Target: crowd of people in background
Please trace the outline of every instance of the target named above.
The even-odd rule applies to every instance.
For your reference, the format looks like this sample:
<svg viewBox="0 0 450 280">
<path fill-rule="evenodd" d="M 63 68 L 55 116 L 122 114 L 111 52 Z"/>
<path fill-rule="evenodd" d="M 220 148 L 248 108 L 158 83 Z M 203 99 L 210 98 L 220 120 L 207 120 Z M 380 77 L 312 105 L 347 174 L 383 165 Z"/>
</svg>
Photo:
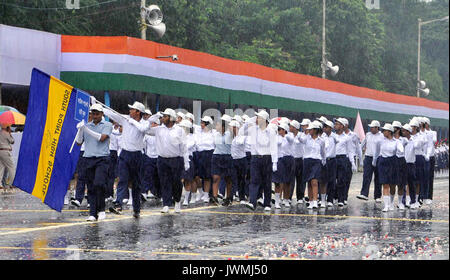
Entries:
<svg viewBox="0 0 450 280">
<path fill-rule="evenodd" d="M 436 145 L 436 132 L 430 130 L 430 119 L 416 116 L 406 125 L 396 121 L 382 125 L 376 119 L 369 124 L 370 129 L 362 143 L 354 132 L 349 129 L 349 121 L 344 118 L 329 120 L 323 116 L 315 120 L 304 119 L 300 122 L 283 117 L 271 119 L 265 110 L 258 111 L 252 118 L 246 115 L 230 116 L 226 114 L 215 120 L 205 115 L 197 126 L 193 113 L 184 114 L 171 109 L 154 114 L 141 103 L 137 102 L 129 106 L 129 115 L 120 114 L 93 99 L 88 123 L 82 122 L 78 124 L 77 143 L 82 146 L 77 168 L 75 194 L 70 203 L 80 208 L 87 189 L 90 212 L 89 221 L 101 220 L 106 217 L 106 210 L 117 215 L 122 214 L 124 204 L 131 205 L 134 218 L 140 218 L 141 203 L 152 199 L 162 204 L 161 213 L 168 213 L 172 205 L 175 213 L 181 213 L 181 208 L 200 203 L 229 206 L 235 201 L 253 210 L 260 206 L 266 211 L 277 209 L 303 206 L 313 211 L 320 208 L 335 207 L 341 208 L 348 204 L 348 196 L 353 173 L 363 166 L 363 183 L 359 199 L 368 200 L 370 184 L 373 176 L 375 181 L 374 197 L 376 202 L 384 202 L 383 212 L 394 210 L 395 193 L 398 195 L 397 208 L 401 210 L 406 208 L 415 209 L 432 203 L 434 170 L 439 172 L 448 167 L 448 147 L 444 142 Z M 105 117 L 109 118 L 112 122 L 105 121 Z"/>
</svg>

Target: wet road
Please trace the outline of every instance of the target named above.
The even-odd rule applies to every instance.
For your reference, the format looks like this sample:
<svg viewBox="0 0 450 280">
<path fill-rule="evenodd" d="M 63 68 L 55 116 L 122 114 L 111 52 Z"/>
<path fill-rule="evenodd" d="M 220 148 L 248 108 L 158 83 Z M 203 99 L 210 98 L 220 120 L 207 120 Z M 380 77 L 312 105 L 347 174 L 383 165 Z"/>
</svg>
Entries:
<svg viewBox="0 0 450 280">
<path fill-rule="evenodd" d="M 311 211 L 302 206 L 295 206 L 265 213 L 259 208 L 254 212 L 237 203 L 229 207 L 218 207 L 199 204 L 182 209 L 182 214 L 174 214 L 172 208 L 169 214 L 161 214 L 154 201 L 145 203 L 139 220 L 134 219 L 130 210 L 125 210 L 123 215 L 119 216 L 107 213 L 107 220 L 93 223 L 84 221 L 88 213 L 86 207 L 78 209 L 66 206 L 62 213 L 51 210 L 37 199 L 19 190 L 0 194 L 0 259 L 12 260 L 33 259 L 184 259 L 192 260 L 205 259 L 364 259 L 449 259 L 449 179 L 436 179 L 433 206 L 424 206 L 418 210 L 397 210 L 387 213 L 381 213 L 382 204 L 376 204 L 372 198 L 367 202 L 355 199 L 361 187 L 362 174 L 353 177 L 349 198 L 349 205 L 341 209 L 335 208 Z"/>
</svg>

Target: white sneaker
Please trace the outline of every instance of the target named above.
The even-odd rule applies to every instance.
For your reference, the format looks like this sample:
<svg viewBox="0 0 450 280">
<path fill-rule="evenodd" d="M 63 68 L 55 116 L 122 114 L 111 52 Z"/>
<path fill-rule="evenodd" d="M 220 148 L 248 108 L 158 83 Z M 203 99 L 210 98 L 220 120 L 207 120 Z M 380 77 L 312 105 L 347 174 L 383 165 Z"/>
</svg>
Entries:
<svg viewBox="0 0 450 280">
<path fill-rule="evenodd" d="M 404 210 L 405 209 L 405 205 L 403 203 L 399 203 L 398 206 L 398 207 L 400 210 Z"/>
<path fill-rule="evenodd" d="M 310 203 L 308 207 L 306 208 L 309 209 L 313 209 L 313 203 Z"/>
<path fill-rule="evenodd" d="M 329 207 L 333 207 L 333 203 L 332 202 L 328 202 L 327 205 Z"/>
<path fill-rule="evenodd" d="M 201 201 L 202 199 L 202 195 L 198 192 L 196 195 L 195 201 L 196 203 Z"/>
<path fill-rule="evenodd" d="M 390 204 L 389 207 L 389 211 L 394 211 L 395 209 L 394 205 L 392 204 Z"/>
<path fill-rule="evenodd" d="M 344 205 L 347 205 L 348 204 L 346 199 L 345 201 L 344 199 Z"/>
<path fill-rule="evenodd" d="M 381 203 L 382 201 L 382 199 L 380 198 L 378 198 L 376 199 L 375 200 L 376 203 Z"/>
<path fill-rule="evenodd" d="M 186 197 L 183 202 L 183 206 L 188 206 L 189 205 L 188 198 Z"/>
<path fill-rule="evenodd" d="M 93 222 L 97 220 L 94 216 L 90 216 L 85 220 L 88 221 Z"/>
<path fill-rule="evenodd" d="M 299 199 L 298 201 L 297 199 L 297 204 L 300 205 L 304 204 L 303 203 L 303 199 Z"/>
<path fill-rule="evenodd" d="M 264 200 L 265 199 L 261 198 L 257 200 L 257 204 L 263 205 L 264 204 Z"/>
<path fill-rule="evenodd" d="M 355 196 L 359 199 L 368 201 L 366 200 L 368 200 L 368 197 L 364 195 L 358 194 L 360 195 Z"/>
<path fill-rule="evenodd" d="M 123 199 L 122 203 L 125 204 L 129 203 L 128 202 L 128 199 Z"/>
<path fill-rule="evenodd" d="M 206 193 L 207 194 L 203 195 L 202 200 L 204 203 L 209 203 L 209 195 Z"/>
<path fill-rule="evenodd" d="M 432 204 L 432 200 L 431 199 L 427 199 L 425 203 L 427 205 L 431 205 Z"/>
<path fill-rule="evenodd" d="M 320 208 L 326 208 L 327 204 L 328 203 L 325 202 L 321 203 Z"/>
<path fill-rule="evenodd" d="M 169 211 L 169 207 L 168 206 L 164 206 L 161 211 L 161 213 L 168 213 Z"/>
<path fill-rule="evenodd" d="M 418 207 L 417 208 L 417 203 L 413 203 L 412 205 L 411 203 L 410 209 L 417 209 Z"/>
<path fill-rule="evenodd" d="M 389 206 L 385 206 L 382 210 L 382 212 L 388 212 L 389 210 Z"/>
<path fill-rule="evenodd" d="M 132 199 L 129 199 L 127 203 L 128 206 L 131 206 L 132 204 Z"/>
<path fill-rule="evenodd" d="M 69 198 L 70 197 L 66 196 L 64 198 L 64 205 L 68 205 L 69 203 Z"/>
<path fill-rule="evenodd" d="M 150 192 L 149 193 L 147 196 L 148 199 L 152 199 L 156 197 Z"/>
<path fill-rule="evenodd" d="M 105 220 L 106 218 L 106 213 L 104 212 L 99 212 L 98 215 L 98 220 Z"/>
<path fill-rule="evenodd" d="M 344 203 L 343 202 L 339 202 L 338 205 L 339 207 L 343 207 L 344 205 Z"/>
<path fill-rule="evenodd" d="M 275 201 L 275 208 L 277 209 L 281 209 L 280 203 L 277 201 Z"/>
<path fill-rule="evenodd" d="M 289 200 L 284 200 L 284 205 L 286 208 L 290 208 L 290 204 Z"/>
<path fill-rule="evenodd" d="M 180 213 L 181 211 L 181 203 L 179 202 L 175 202 L 175 206 L 174 209 L 175 213 Z"/>
<path fill-rule="evenodd" d="M 271 211 L 271 207 L 268 207 L 268 206 L 264 208 L 264 211 Z"/>
<path fill-rule="evenodd" d="M 244 200 L 241 200 L 240 203 L 242 205 L 244 205 L 248 203 Z"/>
</svg>

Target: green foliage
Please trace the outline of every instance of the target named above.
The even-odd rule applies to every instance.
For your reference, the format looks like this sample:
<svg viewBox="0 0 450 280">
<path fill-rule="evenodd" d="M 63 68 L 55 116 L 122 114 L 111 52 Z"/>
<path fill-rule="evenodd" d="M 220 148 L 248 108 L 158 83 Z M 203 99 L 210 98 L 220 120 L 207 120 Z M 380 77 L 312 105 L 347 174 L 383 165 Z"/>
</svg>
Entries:
<svg viewBox="0 0 450 280">
<path fill-rule="evenodd" d="M 163 39 L 159 39 L 149 30 L 147 37 L 158 42 L 209 53 L 223 57 L 256 63 L 271 67 L 308 75 L 321 76 L 322 14 L 322 0 L 313 0 L 147 0 L 147 4 L 157 3 L 163 10 L 167 31 Z M 365 0 L 327 0 L 326 12 L 327 58 L 341 68 L 337 76 L 327 78 L 360 86 L 407 95 L 415 95 L 417 72 L 417 19 L 430 20 L 448 15 L 449 0 L 424 1 L 418 0 L 380 0 L 381 9 L 368 10 L 365 6 Z M 64 10 L 65 0 L 56 1 L 52 0 L 14 1 L 0 0 L 0 23 L 64 34 L 79 35 L 128 36 L 139 37 L 139 0 L 80 0 L 81 10 Z M 431 90 L 430 99 L 448 102 L 449 90 L 449 21 L 432 23 L 423 27 L 422 38 L 421 75 Z"/>
</svg>

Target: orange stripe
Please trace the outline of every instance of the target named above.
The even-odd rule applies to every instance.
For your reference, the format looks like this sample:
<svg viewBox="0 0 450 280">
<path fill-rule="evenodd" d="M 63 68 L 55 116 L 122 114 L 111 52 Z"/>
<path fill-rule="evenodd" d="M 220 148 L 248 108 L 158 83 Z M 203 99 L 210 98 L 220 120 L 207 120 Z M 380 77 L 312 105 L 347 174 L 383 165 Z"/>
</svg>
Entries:
<svg viewBox="0 0 450 280">
<path fill-rule="evenodd" d="M 351 96 L 393 103 L 418 106 L 419 105 L 434 109 L 449 111 L 449 103 L 434 101 L 426 99 L 380 91 L 315 77 L 272 68 L 252 63 L 228 59 L 204 53 L 129 37 L 122 36 L 118 37 L 80 36 L 76 36 L 62 35 L 61 50 L 63 52 L 100 53 L 111 54 L 126 54 L 150 58 L 154 59 L 158 56 L 165 56 L 175 54 L 179 56 L 180 60 L 173 62 L 235 75 L 242 75 L 285 84 L 296 86 L 312 88 L 339 93 Z"/>
</svg>

